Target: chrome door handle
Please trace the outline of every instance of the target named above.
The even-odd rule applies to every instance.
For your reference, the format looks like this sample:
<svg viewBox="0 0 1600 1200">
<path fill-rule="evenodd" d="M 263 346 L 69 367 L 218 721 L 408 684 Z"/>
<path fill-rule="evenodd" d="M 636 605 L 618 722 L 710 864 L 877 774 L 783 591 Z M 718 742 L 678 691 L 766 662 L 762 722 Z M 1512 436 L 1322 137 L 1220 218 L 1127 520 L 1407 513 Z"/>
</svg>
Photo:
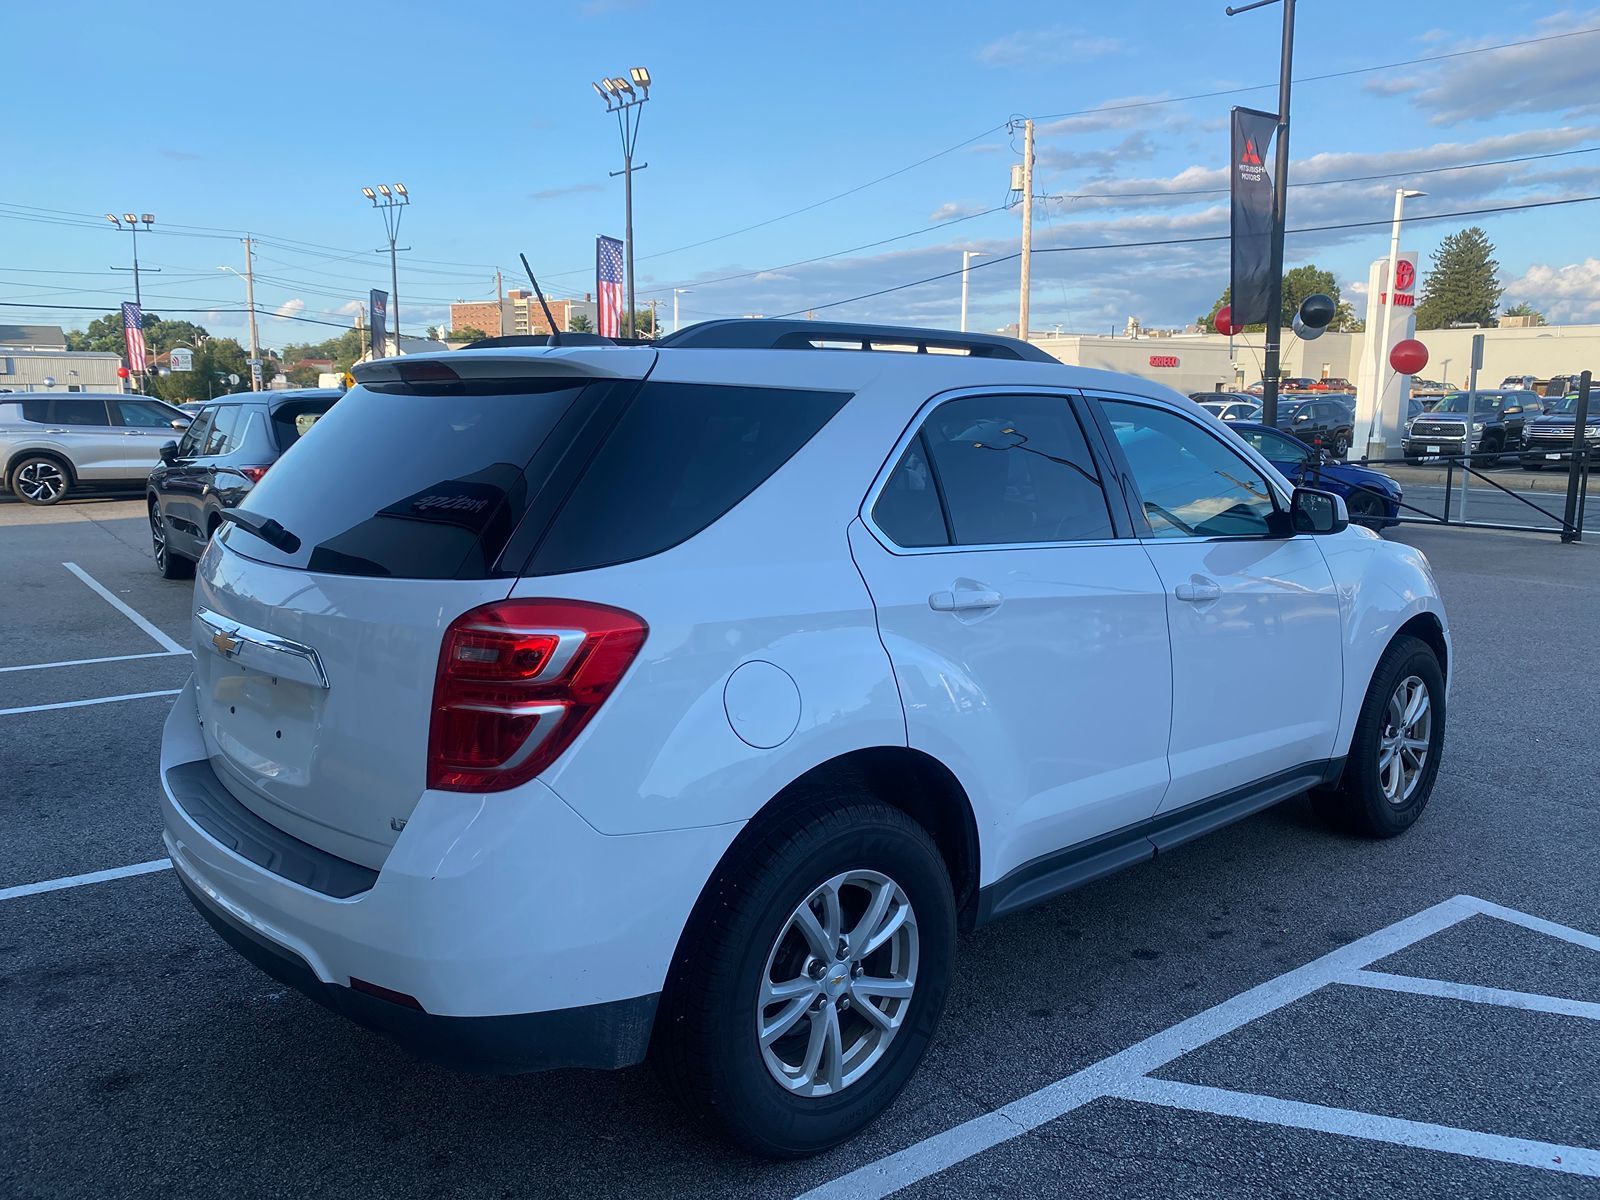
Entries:
<svg viewBox="0 0 1600 1200">
<path fill-rule="evenodd" d="M 930 608 L 936 611 L 960 613 L 990 610 L 1000 606 L 1003 598 L 997 591 L 961 588 L 948 591 L 941 591 L 930 594 L 928 601 Z"/>
<path fill-rule="evenodd" d="M 142 430 L 125 430 L 122 436 L 137 436 L 141 437 L 146 435 Z"/>
<path fill-rule="evenodd" d="M 1222 592 L 1220 585 L 1210 580 L 1196 575 L 1190 581 L 1177 584 L 1174 588 L 1174 597 L 1180 601 L 1192 603 L 1205 603 L 1220 599 Z"/>
</svg>

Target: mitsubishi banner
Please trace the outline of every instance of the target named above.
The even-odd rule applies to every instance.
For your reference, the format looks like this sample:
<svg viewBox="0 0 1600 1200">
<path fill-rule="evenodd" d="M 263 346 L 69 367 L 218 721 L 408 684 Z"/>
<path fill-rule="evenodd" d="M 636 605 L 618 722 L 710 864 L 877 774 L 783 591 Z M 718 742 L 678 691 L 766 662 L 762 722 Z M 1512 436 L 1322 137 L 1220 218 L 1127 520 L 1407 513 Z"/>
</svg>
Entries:
<svg viewBox="0 0 1600 1200">
<path fill-rule="evenodd" d="M 1236 107 L 1232 111 L 1231 161 L 1230 166 L 1231 222 L 1230 302 L 1235 327 L 1266 322 L 1272 305 L 1271 239 L 1274 215 L 1273 184 L 1265 164 L 1278 119 L 1276 114 Z"/>
<path fill-rule="evenodd" d="M 377 289 L 371 289 L 369 299 L 369 326 L 371 333 L 371 357 L 375 359 L 384 357 L 388 355 L 386 325 L 388 293 Z"/>
</svg>

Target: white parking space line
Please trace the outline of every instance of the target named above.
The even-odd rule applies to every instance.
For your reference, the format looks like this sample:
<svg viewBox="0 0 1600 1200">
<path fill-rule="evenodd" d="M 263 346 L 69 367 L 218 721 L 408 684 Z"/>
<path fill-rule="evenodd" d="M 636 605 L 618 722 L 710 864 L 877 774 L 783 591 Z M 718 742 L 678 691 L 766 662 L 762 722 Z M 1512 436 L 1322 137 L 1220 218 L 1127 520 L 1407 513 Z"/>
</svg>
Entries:
<svg viewBox="0 0 1600 1200">
<path fill-rule="evenodd" d="M 1143 1078 L 1119 1084 L 1112 1094 L 1120 1098 L 1172 1108 L 1455 1154 L 1473 1158 L 1590 1177 L 1600 1177 L 1600 1150 L 1517 1138 L 1162 1079 Z"/>
<path fill-rule="evenodd" d="M 185 652 L 180 645 L 102 585 L 75 563 L 66 562 L 62 565 L 151 637 L 167 652 L 176 654 Z"/>
<path fill-rule="evenodd" d="M 1040 1090 L 811 1189 L 800 1200 L 878 1200 L 1101 1098 L 1126 1095 L 1156 1069 L 1328 985 L 1348 981 L 1371 964 L 1469 918 L 1481 915 L 1493 916 L 1599 951 L 1599 937 L 1463 894 L 1430 907 L 1223 1002 Z M 1544 1154 L 1545 1145 L 1404 1121 L 1390 1126 L 1374 1116 L 1362 1136 L 1471 1154 L 1470 1145 L 1493 1150 L 1482 1157 L 1528 1165 L 1525 1156 Z M 1275 1110 L 1297 1119 L 1275 1122 L 1308 1129 L 1306 1114 L 1286 1108 Z M 1600 1174 L 1600 1151 L 1580 1151 L 1580 1161 L 1591 1163 Z M 1454 1139 L 1448 1146 L 1414 1140 L 1423 1137 L 1443 1137 L 1442 1129 Z M 1398 1134 L 1392 1139 L 1374 1132 L 1381 1128 Z"/>
<path fill-rule="evenodd" d="M 0 889 L 0 902 L 33 895 L 136 876 L 168 869 L 172 866 L 169 859 L 165 858 L 111 869 Z"/>
<path fill-rule="evenodd" d="M 57 668 L 179 656 L 191 656 L 191 652 L 180 649 L 92 658 L 0 667 L 0 673 L 41 670 Z"/>
<path fill-rule="evenodd" d="M 162 690 L 37 705 L 0 709 L 0 716 L 6 716 L 83 707 L 116 702 L 177 695 L 181 689 Z"/>
<path fill-rule="evenodd" d="M 1341 982 L 1353 985 L 1410 994 L 1443 998 L 1552 1014 L 1600 1020 L 1600 1004 L 1559 997 L 1364 970 L 1353 972 Z"/>
</svg>

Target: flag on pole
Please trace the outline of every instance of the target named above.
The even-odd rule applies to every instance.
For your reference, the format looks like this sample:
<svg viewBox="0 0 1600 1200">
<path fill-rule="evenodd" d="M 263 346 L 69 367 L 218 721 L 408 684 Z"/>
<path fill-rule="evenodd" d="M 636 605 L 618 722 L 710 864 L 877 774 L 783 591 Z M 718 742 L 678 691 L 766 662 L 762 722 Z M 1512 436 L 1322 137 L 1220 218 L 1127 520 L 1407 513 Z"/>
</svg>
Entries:
<svg viewBox="0 0 1600 1200">
<path fill-rule="evenodd" d="M 1274 220 L 1274 186 L 1264 160 L 1277 129 L 1277 114 L 1236 107 L 1232 110 L 1231 227 L 1230 299 L 1234 327 L 1268 320 L 1274 286 L 1271 268 L 1271 245 Z"/>
<path fill-rule="evenodd" d="M 142 314 L 138 303 L 128 302 L 121 305 L 125 335 L 126 354 L 129 371 L 136 376 L 145 374 L 148 368 L 147 350 L 142 328 Z"/>
<path fill-rule="evenodd" d="M 621 336 L 623 301 L 623 241 L 601 235 L 596 242 L 598 334 L 605 337 Z"/>
</svg>

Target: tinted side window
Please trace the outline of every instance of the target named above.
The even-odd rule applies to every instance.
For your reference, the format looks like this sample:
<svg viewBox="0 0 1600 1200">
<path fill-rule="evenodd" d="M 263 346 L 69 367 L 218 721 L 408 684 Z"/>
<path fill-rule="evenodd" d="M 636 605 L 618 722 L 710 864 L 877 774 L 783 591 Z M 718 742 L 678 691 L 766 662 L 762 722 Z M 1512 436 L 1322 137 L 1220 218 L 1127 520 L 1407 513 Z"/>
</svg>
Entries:
<svg viewBox="0 0 1600 1200">
<path fill-rule="evenodd" d="M 1275 507 L 1272 493 L 1263 477 L 1241 457 L 1200 426 L 1164 409 L 1109 399 L 1101 402 L 1136 482 L 1153 536 L 1160 538 L 1266 536 L 1269 531 L 1268 519 Z"/>
<path fill-rule="evenodd" d="M 244 412 L 243 407 L 236 405 L 219 407 L 215 412 L 211 428 L 208 432 L 203 448 L 199 453 L 203 456 L 215 456 L 227 453 L 235 443 L 234 436 Z"/>
<path fill-rule="evenodd" d="M 1306 453 L 1303 447 L 1297 442 L 1287 437 L 1272 431 L 1262 430 L 1239 430 L 1241 437 L 1267 459 L 1274 462 L 1299 462 L 1305 459 Z"/>
<path fill-rule="evenodd" d="M 93 399 L 65 398 L 51 401 L 50 419 L 53 423 L 72 426 L 106 426 L 110 423 L 105 401 Z"/>
<path fill-rule="evenodd" d="M 195 457 L 199 455 L 209 436 L 213 421 L 218 410 L 214 407 L 209 407 L 202 410 L 191 424 L 180 441 L 177 454 L 180 458 Z"/>
<path fill-rule="evenodd" d="M 940 405 L 922 426 L 956 545 L 988 545 L 1111 539 L 1115 535 L 1108 506 L 1087 442 L 1068 401 L 1061 396 L 969 396 Z"/>
<path fill-rule="evenodd" d="M 323 398 L 312 398 L 285 402 L 271 410 L 271 425 L 275 440 L 280 452 L 285 451 L 310 429 L 334 403 L 337 397 L 330 396 Z"/>
<path fill-rule="evenodd" d="M 947 545 L 950 539 L 936 485 L 933 478 L 923 437 L 920 433 L 907 448 L 885 485 L 872 510 L 873 519 L 878 528 L 896 544 L 908 548 Z"/>
<path fill-rule="evenodd" d="M 118 400 L 116 404 L 119 412 L 122 425 L 126 427 L 169 429 L 176 415 L 160 404 L 149 400 Z"/>
<path fill-rule="evenodd" d="M 528 573 L 551 574 L 588 569 L 643 558 L 684 542 L 722 517 L 791 458 L 847 401 L 846 393 L 674 383 L 646 383 L 627 408 L 568 497 L 533 556 Z M 339 408 L 325 420 L 337 419 Z"/>
<path fill-rule="evenodd" d="M 49 423 L 49 412 L 50 400 L 26 400 L 19 403 L 22 419 L 32 423 L 45 424 Z"/>
</svg>

